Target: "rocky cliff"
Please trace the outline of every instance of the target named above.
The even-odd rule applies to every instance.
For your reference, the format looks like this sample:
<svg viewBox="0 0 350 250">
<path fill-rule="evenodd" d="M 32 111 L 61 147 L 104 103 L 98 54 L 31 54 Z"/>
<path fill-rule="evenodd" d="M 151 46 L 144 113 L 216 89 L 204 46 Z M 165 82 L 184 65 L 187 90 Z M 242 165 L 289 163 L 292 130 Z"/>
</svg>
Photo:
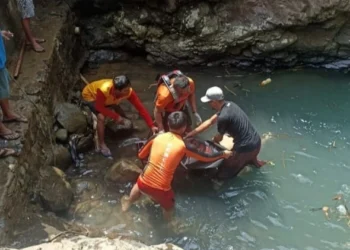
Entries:
<svg viewBox="0 0 350 250">
<path fill-rule="evenodd" d="M 344 0 L 231 0 L 183 1 L 179 0 L 157 1 L 147 1 L 137 0 L 127 1 L 89 0 L 90 8 L 86 8 L 87 4 L 81 5 L 78 0 L 77 6 L 84 17 L 81 24 L 84 32 L 88 47 L 92 50 L 115 50 L 122 49 L 135 50 L 139 53 L 144 52 L 150 62 L 162 64 L 195 65 L 204 65 L 227 64 L 243 67 L 250 67 L 254 65 L 263 65 L 271 67 L 280 66 L 290 67 L 299 64 L 323 64 L 339 60 L 347 60 L 350 56 L 350 0 Z"/>
</svg>

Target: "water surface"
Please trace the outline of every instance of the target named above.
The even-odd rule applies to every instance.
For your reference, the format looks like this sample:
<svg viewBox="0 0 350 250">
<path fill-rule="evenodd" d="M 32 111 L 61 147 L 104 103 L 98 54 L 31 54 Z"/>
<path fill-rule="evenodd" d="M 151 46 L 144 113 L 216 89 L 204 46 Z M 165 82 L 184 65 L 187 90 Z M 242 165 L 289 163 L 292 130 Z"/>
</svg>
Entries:
<svg viewBox="0 0 350 250">
<path fill-rule="evenodd" d="M 162 220 L 159 207 L 149 206 L 134 206 L 127 216 L 132 217 L 130 224 L 126 225 L 115 221 L 103 224 L 107 229 L 113 226 L 120 232 L 131 232 L 147 243 L 172 242 L 188 250 L 201 249 L 303 249 L 307 250 L 324 249 L 350 249 L 349 229 L 346 219 L 339 219 L 336 213 L 331 213 L 331 219 L 327 220 L 321 210 L 313 212 L 309 210 L 327 205 L 334 210 L 336 202 L 331 198 L 340 192 L 350 201 L 350 169 L 349 152 L 350 138 L 349 111 L 350 77 L 346 74 L 328 71 L 312 70 L 300 70 L 280 71 L 269 74 L 259 73 L 243 73 L 214 68 L 210 69 L 182 70 L 196 81 L 197 97 L 204 95 L 207 88 L 214 85 L 224 88 L 226 99 L 235 102 L 245 111 L 260 134 L 271 132 L 273 137 L 264 144 L 260 155 L 261 159 L 273 161 L 275 165 L 253 170 L 247 174 L 225 182 L 219 189 L 214 189 L 211 180 L 195 177 L 189 179 L 180 173 L 174 181 L 176 200 L 177 217 L 181 222 L 182 227 L 176 232 L 167 229 Z M 98 74 L 108 74 L 127 73 L 148 108 L 152 108 L 153 90 L 148 90 L 146 86 L 152 82 L 158 70 L 143 63 L 109 65 L 100 68 Z M 208 106 L 198 101 L 199 111 L 203 118 L 208 118 L 214 113 Z M 261 88 L 258 84 L 269 76 L 273 81 L 268 85 Z M 208 139 L 215 134 L 215 126 L 201 136 Z M 109 193 L 105 200 L 115 199 L 114 206 L 119 206 L 119 199 Z M 118 193 L 127 193 L 132 188 L 130 184 Z M 90 81 L 99 75 L 89 75 Z M 241 83 L 241 88 L 234 86 Z M 229 92 L 225 86 L 236 94 Z"/>
</svg>

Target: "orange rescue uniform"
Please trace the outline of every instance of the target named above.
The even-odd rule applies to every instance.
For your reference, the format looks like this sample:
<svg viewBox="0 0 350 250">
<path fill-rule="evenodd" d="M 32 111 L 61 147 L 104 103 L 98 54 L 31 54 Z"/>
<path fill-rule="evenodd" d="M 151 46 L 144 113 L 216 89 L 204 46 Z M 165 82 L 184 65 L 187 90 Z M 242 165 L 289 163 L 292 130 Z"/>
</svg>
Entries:
<svg viewBox="0 0 350 250">
<path fill-rule="evenodd" d="M 171 190 L 171 184 L 175 170 L 184 156 L 192 157 L 204 162 L 211 162 L 223 158 L 223 154 L 219 156 L 209 158 L 205 158 L 200 155 L 187 150 L 184 142 L 181 136 L 171 132 L 166 132 L 168 133 L 161 134 L 148 141 L 138 154 L 139 158 L 144 159 L 150 154 L 147 164 L 144 171 L 139 178 L 146 185 L 155 189 L 166 191 Z"/>
<path fill-rule="evenodd" d="M 189 92 L 179 97 L 179 98 L 176 103 L 172 95 L 168 89 L 164 84 L 162 84 L 158 87 L 156 96 L 156 107 L 169 113 L 172 112 L 176 111 L 180 111 L 183 109 L 187 99 L 191 95 L 195 92 L 195 86 L 194 81 L 190 78 L 188 76 L 189 84 Z M 171 79 L 169 84 L 173 85 L 175 79 Z"/>
</svg>

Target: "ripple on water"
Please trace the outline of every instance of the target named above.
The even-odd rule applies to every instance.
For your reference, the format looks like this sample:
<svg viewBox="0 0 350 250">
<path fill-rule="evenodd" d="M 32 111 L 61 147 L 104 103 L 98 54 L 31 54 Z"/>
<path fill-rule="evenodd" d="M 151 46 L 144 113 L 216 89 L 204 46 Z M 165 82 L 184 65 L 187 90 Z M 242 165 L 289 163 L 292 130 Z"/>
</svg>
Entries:
<svg viewBox="0 0 350 250">
<path fill-rule="evenodd" d="M 290 175 L 293 176 L 299 183 L 304 184 L 312 185 L 313 183 L 313 181 L 312 181 L 308 178 L 304 176 L 301 174 L 297 174 L 294 173 Z"/>
</svg>

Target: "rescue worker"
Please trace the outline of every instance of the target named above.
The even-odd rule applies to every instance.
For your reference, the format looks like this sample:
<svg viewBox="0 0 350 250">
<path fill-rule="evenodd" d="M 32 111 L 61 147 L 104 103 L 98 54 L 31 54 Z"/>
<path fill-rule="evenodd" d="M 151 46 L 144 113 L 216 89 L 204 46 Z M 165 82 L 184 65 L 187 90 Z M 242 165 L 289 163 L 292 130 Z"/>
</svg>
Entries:
<svg viewBox="0 0 350 250">
<path fill-rule="evenodd" d="M 124 118 L 122 112 L 123 112 L 118 105 L 122 100 L 128 100 L 138 111 L 143 118 L 150 129 L 155 133 L 157 132 L 157 128 L 154 124 L 150 115 L 139 99 L 135 91 L 131 88 L 131 84 L 128 78 L 124 74 L 116 77 L 113 79 L 104 79 L 93 82 L 85 86 L 82 92 L 82 97 L 84 102 L 97 117 L 97 134 L 100 151 L 105 157 L 111 157 L 111 153 L 104 140 L 105 122 L 105 118 L 108 117 L 112 119 L 117 123 L 125 125 L 131 121 Z"/>
<path fill-rule="evenodd" d="M 171 187 L 174 173 L 180 162 L 185 155 L 195 158 L 201 161 L 209 162 L 223 158 L 227 158 L 232 155 L 232 152 L 228 150 L 218 153 L 210 158 L 199 155 L 187 150 L 184 142 L 182 138 L 185 132 L 187 125 L 187 118 L 185 112 L 177 111 L 170 114 L 168 118 L 168 124 L 170 132 L 163 133 L 152 137 L 141 149 L 138 155 L 140 159 L 145 159 L 149 154 L 148 162 L 143 172 L 139 177 L 136 184 L 133 187 L 128 198 L 122 199 L 122 209 L 124 212 L 128 210 L 132 203 L 139 199 L 143 193 L 149 196 L 162 207 L 164 218 L 168 221 L 172 218 L 172 214 L 174 209 L 174 193 Z"/>
<path fill-rule="evenodd" d="M 171 112 L 178 111 L 190 112 L 185 107 L 188 100 L 196 121 L 197 126 L 203 121 L 197 111 L 196 101 L 195 94 L 195 85 L 194 81 L 190 78 L 182 74 L 182 72 L 178 70 L 175 70 L 165 75 L 157 76 L 156 81 L 158 82 L 158 86 L 156 95 L 154 113 L 155 122 L 160 132 L 168 131 L 167 124 L 167 118 Z M 188 129 L 190 129 L 191 123 L 190 119 L 188 119 Z M 190 117 L 189 113 L 186 114 Z"/>
<path fill-rule="evenodd" d="M 227 134 L 233 138 L 234 142 L 232 160 L 228 161 L 230 165 L 221 167 L 218 174 L 217 178 L 230 178 L 236 175 L 247 165 L 252 164 L 258 167 L 263 166 L 266 162 L 258 160 L 257 157 L 260 151 L 261 145 L 261 139 L 258 133 L 249 120 L 248 116 L 245 113 L 237 104 L 224 100 L 224 95 L 222 89 L 216 86 L 210 88 L 206 91 L 206 95 L 201 98 L 202 103 L 208 103 L 217 113 L 203 123 L 192 131 L 187 134 L 185 138 L 194 136 L 202 132 L 214 124 L 217 123 L 218 134 L 214 136 L 213 140 L 218 143 L 223 139 L 224 134 Z"/>
</svg>

